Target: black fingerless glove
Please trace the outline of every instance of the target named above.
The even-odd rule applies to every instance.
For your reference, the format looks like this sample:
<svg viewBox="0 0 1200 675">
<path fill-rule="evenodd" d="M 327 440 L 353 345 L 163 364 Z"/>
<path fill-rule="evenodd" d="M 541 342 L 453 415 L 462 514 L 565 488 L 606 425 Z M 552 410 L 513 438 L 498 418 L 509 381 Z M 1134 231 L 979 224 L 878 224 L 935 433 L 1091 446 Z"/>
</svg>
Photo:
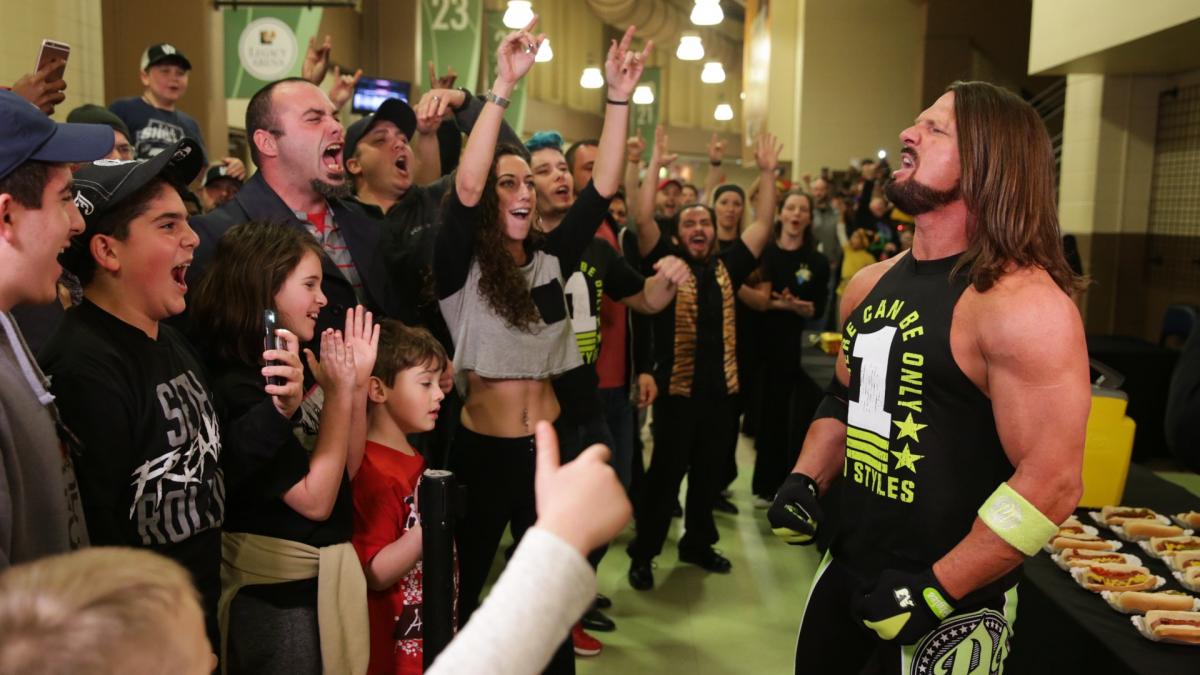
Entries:
<svg viewBox="0 0 1200 675">
<path fill-rule="evenodd" d="M 814 542 L 819 522 L 824 516 L 818 502 L 818 486 L 811 477 L 798 473 L 791 473 L 780 488 L 773 503 L 768 512 L 768 520 L 775 534 L 789 544 L 796 545 L 807 545 Z"/>
</svg>

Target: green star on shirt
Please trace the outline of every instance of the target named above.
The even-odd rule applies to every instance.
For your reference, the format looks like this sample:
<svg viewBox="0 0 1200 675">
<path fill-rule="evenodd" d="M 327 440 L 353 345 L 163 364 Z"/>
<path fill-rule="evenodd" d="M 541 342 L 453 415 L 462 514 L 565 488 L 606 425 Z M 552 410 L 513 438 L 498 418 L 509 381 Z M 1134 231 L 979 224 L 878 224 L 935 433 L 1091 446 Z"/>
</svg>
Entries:
<svg viewBox="0 0 1200 675">
<path fill-rule="evenodd" d="M 910 452 L 909 444 L 905 444 L 903 452 L 892 451 L 891 453 L 896 457 L 896 470 L 906 467 L 915 474 L 915 463 L 925 456 Z"/>
<path fill-rule="evenodd" d="M 916 432 L 927 427 L 927 424 L 919 424 L 914 421 L 910 411 L 905 421 L 892 421 L 899 428 L 899 432 L 896 438 L 897 441 L 906 437 L 912 438 L 915 442 L 920 442 Z"/>
</svg>

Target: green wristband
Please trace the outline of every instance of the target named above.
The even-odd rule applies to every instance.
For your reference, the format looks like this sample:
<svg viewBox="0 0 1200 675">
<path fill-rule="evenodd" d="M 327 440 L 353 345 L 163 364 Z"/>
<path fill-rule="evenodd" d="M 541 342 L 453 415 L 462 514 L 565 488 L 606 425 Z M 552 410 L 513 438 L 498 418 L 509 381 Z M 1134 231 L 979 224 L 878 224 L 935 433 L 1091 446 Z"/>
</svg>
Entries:
<svg viewBox="0 0 1200 675">
<path fill-rule="evenodd" d="M 1027 556 L 1035 555 L 1058 531 L 1058 526 L 1050 520 L 1020 494 L 1006 484 L 1002 483 L 979 509 L 978 514 L 982 521 L 1002 539 Z"/>
</svg>

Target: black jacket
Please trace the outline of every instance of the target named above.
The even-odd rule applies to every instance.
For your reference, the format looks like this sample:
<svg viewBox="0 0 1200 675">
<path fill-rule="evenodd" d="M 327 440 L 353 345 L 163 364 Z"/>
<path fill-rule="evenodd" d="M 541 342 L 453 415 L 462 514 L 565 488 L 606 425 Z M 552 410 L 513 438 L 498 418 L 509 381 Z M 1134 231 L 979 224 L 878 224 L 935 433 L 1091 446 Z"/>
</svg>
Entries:
<svg viewBox="0 0 1200 675">
<path fill-rule="evenodd" d="M 194 289 L 215 255 L 218 240 L 232 226 L 246 222 L 285 223 L 307 232 L 305 225 L 271 188 L 259 172 L 246 183 L 233 200 L 207 214 L 193 218 L 188 222 L 200 239 L 187 275 L 188 288 Z M 362 281 L 367 308 L 383 317 L 403 318 L 400 300 L 386 268 L 381 241 L 382 230 L 379 223 L 336 199 L 329 202 L 335 221 L 343 236 Z M 322 256 L 323 273 L 322 290 L 329 302 L 318 317 L 316 336 L 328 327 L 339 328 L 343 326 L 346 309 L 357 305 L 357 300 L 352 285 L 327 256 Z"/>
</svg>

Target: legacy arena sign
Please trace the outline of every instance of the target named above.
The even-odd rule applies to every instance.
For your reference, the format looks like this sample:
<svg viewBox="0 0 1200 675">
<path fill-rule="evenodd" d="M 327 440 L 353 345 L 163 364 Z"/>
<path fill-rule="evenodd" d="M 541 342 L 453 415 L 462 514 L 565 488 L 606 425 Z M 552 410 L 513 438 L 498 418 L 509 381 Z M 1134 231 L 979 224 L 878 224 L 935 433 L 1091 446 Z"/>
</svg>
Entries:
<svg viewBox="0 0 1200 675">
<path fill-rule="evenodd" d="M 241 63 L 246 72 L 257 79 L 269 82 L 285 77 L 292 71 L 298 56 L 298 45 L 296 35 L 289 25 L 277 18 L 260 18 L 249 23 L 242 32 L 238 44 L 238 52 Z"/>
</svg>

